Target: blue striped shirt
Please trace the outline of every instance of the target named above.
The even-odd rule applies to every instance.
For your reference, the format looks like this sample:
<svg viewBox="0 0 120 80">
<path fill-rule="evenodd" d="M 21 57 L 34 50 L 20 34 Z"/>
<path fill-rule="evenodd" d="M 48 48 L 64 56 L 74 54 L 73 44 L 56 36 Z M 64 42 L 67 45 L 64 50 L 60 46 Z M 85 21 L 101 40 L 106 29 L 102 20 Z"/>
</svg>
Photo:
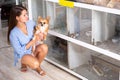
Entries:
<svg viewBox="0 0 120 80">
<path fill-rule="evenodd" d="M 11 30 L 9 38 L 10 38 L 10 42 L 13 48 L 14 52 L 14 64 L 15 66 L 18 61 L 18 59 L 22 57 L 23 55 L 27 54 L 31 54 L 32 46 L 28 49 L 25 48 L 27 43 L 32 39 L 33 35 L 33 31 L 35 24 L 35 22 L 31 20 L 27 22 L 26 23 L 28 34 L 28 35 L 25 34 L 17 27 L 16 26 Z"/>
</svg>

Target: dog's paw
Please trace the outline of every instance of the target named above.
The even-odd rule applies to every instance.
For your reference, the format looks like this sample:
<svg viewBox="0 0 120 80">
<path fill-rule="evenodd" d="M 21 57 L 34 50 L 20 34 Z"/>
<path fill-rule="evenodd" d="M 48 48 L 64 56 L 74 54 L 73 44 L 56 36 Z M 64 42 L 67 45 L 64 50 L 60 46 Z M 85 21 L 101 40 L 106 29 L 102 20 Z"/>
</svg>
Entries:
<svg viewBox="0 0 120 80">
<path fill-rule="evenodd" d="M 36 36 L 34 36 L 32 40 L 35 40 Z"/>
</svg>

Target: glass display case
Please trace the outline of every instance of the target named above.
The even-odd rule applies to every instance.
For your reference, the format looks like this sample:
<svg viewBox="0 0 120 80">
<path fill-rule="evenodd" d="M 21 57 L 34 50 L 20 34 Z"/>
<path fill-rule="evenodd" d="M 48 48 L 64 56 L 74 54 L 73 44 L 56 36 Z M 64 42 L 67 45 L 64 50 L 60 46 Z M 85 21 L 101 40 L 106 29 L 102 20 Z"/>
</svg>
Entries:
<svg viewBox="0 0 120 80">
<path fill-rule="evenodd" d="M 117 30 L 118 32 L 119 30 L 119 26 L 117 28 L 116 25 L 119 25 L 119 19 L 118 18 L 119 10 L 115 9 L 109 8 L 93 5 L 75 2 L 73 8 L 71 8 L 59 5 L 59 0 L 46 0 L 46 4 L 47 16 L 51 16 L 49 32 L 49 36 L 47 39 L 47 45 L 48 43 L 50 49 L 49 53 L 47 57 L 48 58 L 54 63 L 54 62 L 72 71 L 71 73 L 76 76 L 83 80 L 119 80 L 120 64 L 119 43 L 120 43 L 118 39 L 115 38 L 117 33 L 117 38 L 119 37 Z"/>
<path fill-rule="evenodd" d="M 34 1 L 32 2 L 31 0 L 27 2 L 30 3 L 28 7 L 30 16 L 30 19 L 32 19 L 36 21 L 38 16 L 42 16 L 45 17 L 50 16 L 49 30 L 48 34 L 47 39 L 44 43 L 48 44 L 49 49 L 48 54 L 46 60 L 59 67 L 65 70 L 79 78 L 83 80 L 120 80 L 120 55 L 119 51 L 120 51 L 119 47 L 120 43 L 119 36 L 119 17 L 120 11 L 117 9 L 110 8 L 94 5 L 82 3 L 74 2 L 74 7 L 72 8 L 64 6 L 59 5 L 59 0 L 48 0 Z M 35 5 L 34 8 L 30 6 Z"/>
</svg>

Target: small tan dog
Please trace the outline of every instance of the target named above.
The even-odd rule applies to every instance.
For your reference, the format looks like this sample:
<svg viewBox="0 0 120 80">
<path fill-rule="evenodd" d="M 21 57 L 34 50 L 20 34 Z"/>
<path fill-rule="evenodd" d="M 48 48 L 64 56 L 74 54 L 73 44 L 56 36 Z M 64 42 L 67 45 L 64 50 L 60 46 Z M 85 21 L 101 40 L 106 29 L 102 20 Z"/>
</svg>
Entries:
<svg viewBox="0 0 120 80">
<path fill-rule="evenodd" d="M 48 17 L 45 19 L 40 16 L 39 16 L 37 21 L 37 25 L 34 30 L 34 35 L 38 34 L 39 33 L 43 33 L 44 34 L 43 39 L 44 40 L 46 40 L 47 32 L 48 34 L 49 25 L 49 21 L 50 17 Z"/>
<path fill-rule="evenodd" d="M 49 23 L 50 17 L 48 16 L 47 18 L 43 18 L 40 16 L 39 15 L 37 22 L 37 24 L 35 28 L 33 34 L 34 32 L 34 36 L 33 40 L 35 40 L 37 34 L 42 33 L 43 33 L 43 40 L 36 43 L 33 47 L 33 52 L 34 52 L 36 44 L 43 44 L 43 41 L 46 40 L 47 35 L 49 27 Z"/>
</svg>

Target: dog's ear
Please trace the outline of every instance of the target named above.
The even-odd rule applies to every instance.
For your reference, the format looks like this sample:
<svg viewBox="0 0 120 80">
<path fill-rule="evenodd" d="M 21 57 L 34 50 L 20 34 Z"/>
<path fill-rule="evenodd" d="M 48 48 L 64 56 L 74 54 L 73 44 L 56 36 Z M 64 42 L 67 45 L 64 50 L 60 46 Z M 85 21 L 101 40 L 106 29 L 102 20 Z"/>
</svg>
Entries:
<svg viewBox="0 0 120 80">
<path fill-rule="evenodd" d="M 47 16 L 47 20 L 49 23 L 50 17 L 50 16 Z"/>
<path fill-rule="evenodd" d="M 40 16 L 38 16 L 38 19 L 42 19 L 42 17 Z"/>
<path fill-rule="evenodd" d="M 40 16 L 38 16 L 38 22 L 43 18 Z"/>
</svg>

